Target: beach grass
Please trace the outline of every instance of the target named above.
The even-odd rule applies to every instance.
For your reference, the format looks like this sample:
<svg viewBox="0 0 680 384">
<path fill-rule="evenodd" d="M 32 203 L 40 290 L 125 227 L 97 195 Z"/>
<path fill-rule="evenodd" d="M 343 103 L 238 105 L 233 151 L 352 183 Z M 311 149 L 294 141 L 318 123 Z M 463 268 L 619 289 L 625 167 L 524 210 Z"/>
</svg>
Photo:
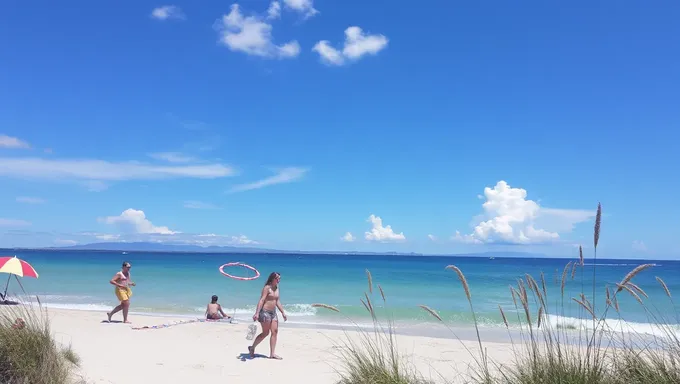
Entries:
<svg viewBox="0 0 680 384">
<path fill-rule="evenodd" d="M 16 384 L 64 384 L 73 382 L 73 370 L 80 362 L 79 356 L 72 350 L 70 346 L 65 348 L 56 342 L 51 331 L 49 319 L 46 313 L 40 305 L 36 308 L 31 305 L 0 306 L 0 382 Z"/>
<path fill-rule="evenodd" d="M 387 320 L 387 326 L 383 325 L 376 313 L 376 302 L 374 298 L 374 285 L 370 271 L 366 270 L 368 289 L 360 300 L 373 321 L 373 329 L 368 331 L 356 324 L 351 318 L 347 319 L 355 324 L 357 332 L 355 334 L 345 333 L 345 340 L 338 342 L 334 340 L 334 346 L 342 365 L 336 371 L 340 378 L 337 384 L 428 384 L 432 382 L 425 379 L 399 350 L 392 320 Z M 335 307 L 325 304 L 312 304 L 313 307 L 329 310 L 338 313 L 342 312 Z M 377 285 L 383 307 L 387 305 L 387 299 L 382 287 Z"/>
<path fill-rule="evenodd" d="M 499 363 L 489 359 L 484 347 L 469 285 L 463 271 L 453 264 L 445 267 L 457 275 L 474 320 L 478 350 L 470 349 L 462 343 L 475 362 L 467 373 L 460 372 L 455 378 L 441 377 L 441 382 L 450 383 L 499 384 L 663 384 L 680 383 L 680 330 L 677 310 L 670 314 L 657 310 L 645 290 L 634 282 L 636 275 L 650 272 L 654 264 L 640 264 L 622 277 L 618 283 L 607 286 L 603 292 L 597 292 L 596 261 L 602 226 L 602 207 L 598 203 L 593 232 L 593 272 L 589 282 L 585 278 L 583 248 L 579 247 L 579 258 L 569 262 L 551 284 L 547 282 L 544 273 L 536 277 L 527 274 L 518 278 L 516 285 L 509 287 L 516 319 L 511 325 L 503 308 L 498 306 L 512 345 L 513 357 L 510 362 Z M 392 322 L 388 321 L 386 326 L 377 318 L 369 293 L 364 293 L 361 301 L 373 319 L 373 333 L 360 330 L 360 342 L 349 340 L 340 356 L 344 366 L 340 374 L 340 384 L 367 383 L 393 383 L 418 384 L 426 382 L 400 355 Z M 631 328 L 625 329 L 618 297 L 622 294 L 630 295 L 645 312 L 654 331 L 653 335 L 643 334 Z M 577 325 L 548 321 L 550 314 L 559 319 L 567 318 L 567 304 L 576 305 L 578 309 Z M 566 294 L 565 287 L 569 280 L 575 280 L 578 274 L 582 291 L 572 298 Z M 435 309 L 423 304 L 419 306 L 452 332 Z M 662 278 L 656 277 L 658 283 L 675 309 L 671 292 Z M 373 292 L 371 273 L 367 271 L 369 292 Z M 599 309 L 595 304 L 604 301 L 605 305 Z M 321 309 L 330 307 L 319 303 Z M 384 292 L 379 289 L 384 302 Z"/>
</svg>

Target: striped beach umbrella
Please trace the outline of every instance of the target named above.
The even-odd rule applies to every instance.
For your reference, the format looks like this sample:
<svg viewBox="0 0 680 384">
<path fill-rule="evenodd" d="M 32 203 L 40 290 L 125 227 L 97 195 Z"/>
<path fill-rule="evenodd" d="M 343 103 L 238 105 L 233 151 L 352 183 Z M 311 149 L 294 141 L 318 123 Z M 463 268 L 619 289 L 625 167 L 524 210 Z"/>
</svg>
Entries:
<svg viewBox="0 0 680 384">
<path fill-rule="evenodd" d="M 12 275 L 16 276 L 38 278 L 38 274 L 34 268 L 27 262 L 18 258 L 15 256 L 6 256 L 4 257 L 0 257 L 0 273 L 6 273 L 10 275 L 7 282 L 5 291 L 2 297 L 3 301 L 6 297 L 7 291 L 9 284 Z"/>
</svg>

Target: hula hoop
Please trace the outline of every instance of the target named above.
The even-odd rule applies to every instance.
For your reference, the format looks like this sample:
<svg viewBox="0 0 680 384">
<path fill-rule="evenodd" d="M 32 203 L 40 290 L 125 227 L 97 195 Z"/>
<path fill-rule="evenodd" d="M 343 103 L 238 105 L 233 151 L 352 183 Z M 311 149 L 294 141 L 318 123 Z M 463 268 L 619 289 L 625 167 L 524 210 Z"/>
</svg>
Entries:
<svg viewBox="0 0 680 384">
<path fill-rule="evenodd" d="M 251 266 L 244 263 L 236 262 L 231 262 L 233 263 L 228 263 L 221 266 L 219 268 L 220 273 L 225 276 L 233 279 L 245 281 L 254 280 L 260 277 L 260 272 L 255 268 Z M 224 272 L 224 268 L 232 266 L 240 266 L 255 272 L 256 275 L 251 277 L 241 277 L 232 275 Z"/>
</svg>

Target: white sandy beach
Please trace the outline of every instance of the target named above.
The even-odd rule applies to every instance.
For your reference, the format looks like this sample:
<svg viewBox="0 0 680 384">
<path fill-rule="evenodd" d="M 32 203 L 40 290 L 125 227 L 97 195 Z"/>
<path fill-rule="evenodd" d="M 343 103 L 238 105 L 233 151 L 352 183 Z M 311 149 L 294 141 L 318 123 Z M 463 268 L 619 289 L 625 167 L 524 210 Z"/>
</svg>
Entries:
<svg viewBox="0 0 680 384">
<path fill-rule="evenodd" d="M 56 340 L 67 345 L 71 344 L 82 360 L 80 373 L 87 383 L 181 383 L 220 382 L 225 379 L 239 383 L 254 382 L 331 384 L 337 382 L 338 376 L 334 369 L 341 369 L 336 344 L 346 339 L 344 331 L 287 327 L 283 322 L 280 330 L 277 352 L 284 360 L 278 361 L 264 358 L 242 359 L 250 342 L 245 339 L 248 323 L 231 324 L 225 323 L 189 323 L 161 329 L 133 330 L 129 324 L 101 322 L 106 319 L 106 313 L 49 309 L 49 314 Z M 398 336 L 399 347 L 425 376 L 437 381 L 440 374 L 450 380 L 461 381 L 461 374 L 473 360 L 459 340 L 408 336 Z M 498 362 L 506 361 L 512 357 L 510 344 L 484 343 L 491 358 Z M 151 326 L 186 319 L 130 315 L 130 320 L 137 326 Z M 268 338 L 258 348 L 257 353 L 268 357 L 269 349 Z M 476 351 L 477 342 L 465 341 L 465 345 Z M 354 337 L 359 333 L 350 332 Z"/>
</svg>

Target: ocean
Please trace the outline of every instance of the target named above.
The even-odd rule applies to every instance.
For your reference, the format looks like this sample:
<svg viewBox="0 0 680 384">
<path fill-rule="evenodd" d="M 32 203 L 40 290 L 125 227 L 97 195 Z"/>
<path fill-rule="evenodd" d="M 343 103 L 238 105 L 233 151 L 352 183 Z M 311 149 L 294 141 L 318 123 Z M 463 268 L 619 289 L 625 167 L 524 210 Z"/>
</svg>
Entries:
<svg viewBox="0 0 680 384">
<path fill-rule="evenodd" d="M 597 282 L 595 301 L 592 296 L 593 261 L 588 259 L 572 281 L 570 272 L 566 283 L 564 304 L 560 298 L 560 279 L 566 263 L 576 259 L 530 258 L 498 258 L 429 256 L 292 254 L 227 254 L 116 252 L 70 251 L 34 251 L 16 250 L 15 254 L 33 265 L 40 275 L 39 279 L 23 278 L 22 283 L 27 293 L 38 297 L 45 307 L 82 310 L 108 310 L 118 304 L 109 281 L 125 260 L 132 263 L 132 280 L 137 283 L 131 303 L 131 313 L 196 317 L 201 316 L 212 295 L 217 294 L 225 311 L 246 322 L 253 313 L 263 285 L 270 272 L 281 273 L 281 300 L 289 316 L 289 323 L 304 326 L 346 326 L 371 324 L 371 318 L 360 300 L 369 290 L 365 270 L 371 271 L 374 287 L 371 299 L 381 319 L 391 321 L 399 328 L 436 327 L 437 320 L 417 306 L 424 305 L 436 310 L 445 321 L 455 328 L 473 326 L 473 317 L 463 289 L 455 273 L 444 268 L 451 264 L 458 266 L 467 278 L 477 319 L 481 326 L 502 329 L 504 324 L 498 308 L 502 306 L 510 323 L 517 324 L 517 315 L 509 288 L 529 272 L 541 285 L 540 272 L 545 274 L 551 312 L 546 320 L 571 327 L 588 327 L 593 322 L 585 320 L 584 312 L 572 299 L 584 292 L 599 314 L 605 305 L 605 285 L 613 286 L 638 264 L 653 262 L 656 266 L 641 273 L 633 280 L 649 297 L 648 301 L 671 322 L 677 324 L 677 309 L 654 277 L 663 278 L 671 292 L 680 292 L 680 261 L 597 260 L 596 270 Z M 654 333 L 647 314 L 631 295 L 624 291 L 618 294 L 621 316 L 610 311 L 611 321 L 643 333 Z M 239 281 L 222 276 L 217 268 L 228 262 L 244 262 L 260 270 L 260 278 L 250 281 Z M 225 270 L 235 275 L 252 276 L 252 271 L 238 267 L 230 267 Z M 342 313 L 312 307 L 313 302 L 336 306 Z M 23 295 L 17 281 L 11 280 L 9 294 Z M 385 305 L 380 295 L 378 283 L 385 293 Z"/>
</svg>

